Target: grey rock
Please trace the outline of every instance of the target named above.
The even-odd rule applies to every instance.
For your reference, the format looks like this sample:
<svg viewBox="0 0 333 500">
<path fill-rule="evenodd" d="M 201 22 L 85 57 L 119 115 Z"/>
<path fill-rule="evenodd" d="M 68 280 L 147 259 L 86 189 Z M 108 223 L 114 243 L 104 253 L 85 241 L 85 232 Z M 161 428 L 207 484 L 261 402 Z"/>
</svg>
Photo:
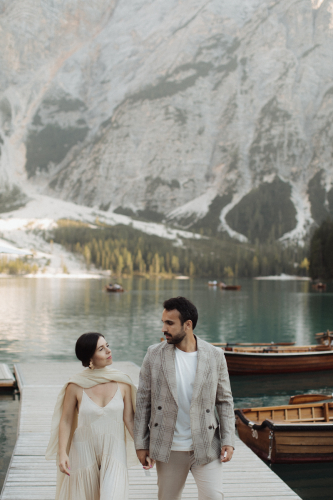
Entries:
<svg viewBox="0 0 333 500">
<path fill-rule="evenodd" d="M 136 1 L 72 0 L 65 3 L 28 0 L 24 3 L 14 0 L 2 2 L 0 9 L 1 92 L 0 97 L 0 182 L 4 184 L 32 185 L 52 196 L 119 213 L 133 214 L 153 220 L 164 220 L 186 227 L 225 231 L 242 241 L 275 237 L 287 241 L 305 239 L 311 226 L 333 213 L 333 63 L 333 0 L 172 0 Z"/>
</svg>

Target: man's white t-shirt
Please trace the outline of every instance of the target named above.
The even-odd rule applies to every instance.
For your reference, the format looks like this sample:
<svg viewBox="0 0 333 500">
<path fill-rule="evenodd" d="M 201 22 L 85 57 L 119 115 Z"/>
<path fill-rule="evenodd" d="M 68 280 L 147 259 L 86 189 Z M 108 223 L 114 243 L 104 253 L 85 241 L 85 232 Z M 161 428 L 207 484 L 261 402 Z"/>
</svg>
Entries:
<svg viewBox="0 0 333 500">
<path fill-rule="evenodd" d="M 174 451 L 189 451 L 193 450 L 193 446 L 190 423 L 190 409 L 197 366 L 197 351 L 189 353 L 184 352 L 176 347 L 175 350 L 175 365 L 177 385 L 178 407 L 178 413 L 171 450 Z"/>
</svg>

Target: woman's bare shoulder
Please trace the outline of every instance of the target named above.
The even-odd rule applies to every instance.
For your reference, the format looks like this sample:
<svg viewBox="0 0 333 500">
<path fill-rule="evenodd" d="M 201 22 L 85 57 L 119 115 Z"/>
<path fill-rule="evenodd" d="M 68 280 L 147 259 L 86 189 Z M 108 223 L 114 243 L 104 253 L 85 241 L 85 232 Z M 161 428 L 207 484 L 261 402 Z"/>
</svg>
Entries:
<svg viewBox="0 0 333 500">
<path fill-rule="evenodd" d="M 67 387 L 66 390 L 66 394 L 72 395 L 76 395 L 82 392 L 82 387 L 74 383 L 70 382 Z"/>
<path fill-rule="evenodd" d="M 118 382 L 118 385 L 123 395 L 127 394 L 125 393 L 130 393 L 131 389 L 130 385 L 126 383 L 122 382 Z"/>
</svg>

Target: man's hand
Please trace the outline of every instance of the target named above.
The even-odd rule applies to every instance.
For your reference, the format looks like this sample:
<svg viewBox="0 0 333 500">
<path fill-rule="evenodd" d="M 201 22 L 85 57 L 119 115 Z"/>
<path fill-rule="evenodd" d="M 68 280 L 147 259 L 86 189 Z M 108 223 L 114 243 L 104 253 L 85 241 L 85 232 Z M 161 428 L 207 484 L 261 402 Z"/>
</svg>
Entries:
<svg viewBox="0 0 333 500">
<path fill-rule="evenodd" d="M 147 470 L 153 467 L 155 463 L 155 460 L 152 460 L 149 456 L 149 452 L 148 448 L 147 450 L 143 449 L 145 450 L 136 450 L 137 456 L 139 460 L 143 466 L 143 468 Z"/>
<path fill-rule="evenodd" d="M 230 461 L 233 455 L 234 450 L 232 446 L 223 446 L 221 452 L 221 462 L 224 463 Z"/>
</svg>

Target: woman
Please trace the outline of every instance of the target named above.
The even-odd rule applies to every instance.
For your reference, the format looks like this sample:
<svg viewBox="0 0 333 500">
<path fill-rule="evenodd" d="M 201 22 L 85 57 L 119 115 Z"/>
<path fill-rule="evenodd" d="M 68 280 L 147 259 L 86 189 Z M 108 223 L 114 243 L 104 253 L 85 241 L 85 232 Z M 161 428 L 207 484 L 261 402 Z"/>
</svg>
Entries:
<svg viewBox="0 0 333 500">
<path fill-rule="evenodd" d="M 136 389 L 131 380 L 127 375 L 110 367 L 112 360 L 111 350 L 103 335 L 99 333 L 85 333 L 77 340 L 75 352 L 78 358 L 86 369 L 72 378 L 64 387 L 58 397 L 52 423 L 51 438 L 46 454 L 47 459 L 57 458 L 58 470 L 56 500 L 124 500 L 128 498 L 128 486 L 127 467 L 138 463 L 135 454 L 133 442 L 133 431 Z"/>
</svg>

